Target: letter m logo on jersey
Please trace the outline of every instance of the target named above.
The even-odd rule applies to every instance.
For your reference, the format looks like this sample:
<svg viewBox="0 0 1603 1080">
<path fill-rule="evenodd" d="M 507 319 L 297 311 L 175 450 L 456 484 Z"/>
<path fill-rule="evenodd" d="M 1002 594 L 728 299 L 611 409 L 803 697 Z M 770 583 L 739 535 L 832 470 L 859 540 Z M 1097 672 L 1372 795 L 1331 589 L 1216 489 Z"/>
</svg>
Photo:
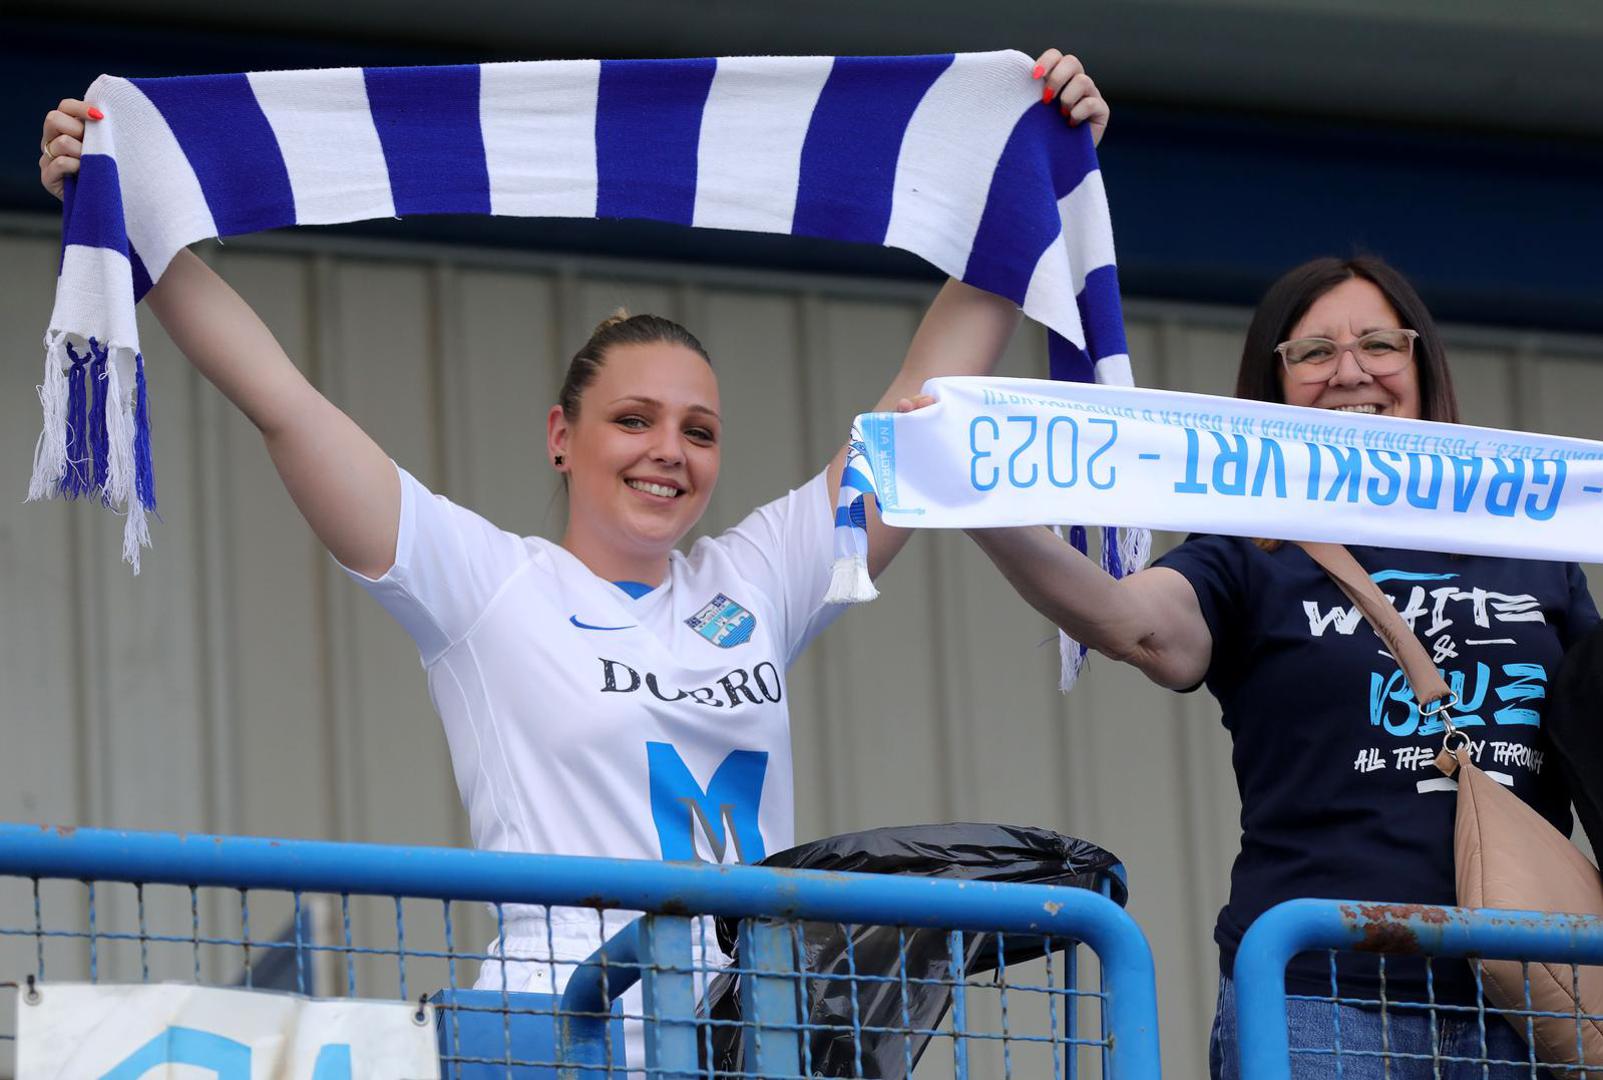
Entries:
<svg viewBox="0 0 1603 1080">
<path fill-rule="evenodd" d="M 714 862 L 723 863 L 731 845 L 737 862 L 759 862 L 766 854 L 759 826 L 759 810 L 768 757 L 766 751 L 734 750 L 724 759 L 704 790 L 673 746 L 667 743 L 647 742 L 651 809 L 664 860 L 674 861 L 701 861 L 705 850 Z"/>
</svg>

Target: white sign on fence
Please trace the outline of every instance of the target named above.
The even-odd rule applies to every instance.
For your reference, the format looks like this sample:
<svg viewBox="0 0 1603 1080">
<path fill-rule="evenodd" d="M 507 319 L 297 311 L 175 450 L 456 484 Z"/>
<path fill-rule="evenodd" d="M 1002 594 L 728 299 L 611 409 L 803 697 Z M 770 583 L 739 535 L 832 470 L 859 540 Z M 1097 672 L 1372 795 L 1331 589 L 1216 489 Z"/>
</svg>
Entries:
<svg viewBox="0 0 1603 1080">
<path fill-rule="evenodd" d="M 215 1076 L 217 1080 L 439 1080 L 433 1009 L 418 1023 L 418 1006 L 403 1003 L 347 1000 L 312 1000 L 288 994 L 174 984 L 132 985 L 49 984 L 39 987 L 36 1001 L 17 994 L 17 1080 L 147 1080 L 154 1077 Z"/>
</svg>

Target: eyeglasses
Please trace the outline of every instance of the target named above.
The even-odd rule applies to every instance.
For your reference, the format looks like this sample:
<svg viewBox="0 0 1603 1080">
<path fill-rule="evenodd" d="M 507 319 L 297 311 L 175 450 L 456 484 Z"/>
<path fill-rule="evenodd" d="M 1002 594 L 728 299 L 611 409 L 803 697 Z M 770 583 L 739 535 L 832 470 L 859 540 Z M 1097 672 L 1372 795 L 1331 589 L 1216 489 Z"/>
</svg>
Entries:
<svg viewBox="0 0 1603 1080">
<path fill-rule="evenodd" d="M 1326 382 L 1337 372 L 1342 353 L 1351 351 L 1360 368 L 1370 376 L 1383 377 L 1400 373 L 1410 362 L 1418 332 L 1411 329 L 1384 329 L 1370 332 L 1344 344 L 1322 337 L 1299 338 L 1279 344 L 1275 350 L 1281 357 L 1289 375 L 1298 382 L 1309 383 Z"/>
</svg>

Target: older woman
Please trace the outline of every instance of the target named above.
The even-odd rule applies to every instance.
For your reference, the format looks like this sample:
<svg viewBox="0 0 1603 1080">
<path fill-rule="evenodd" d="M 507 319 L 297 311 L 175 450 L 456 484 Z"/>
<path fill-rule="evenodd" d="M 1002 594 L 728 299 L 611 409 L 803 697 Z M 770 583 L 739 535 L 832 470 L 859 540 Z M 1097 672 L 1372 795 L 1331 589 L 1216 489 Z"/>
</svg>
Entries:
<svg viewBox="0 0 1603 1080">
<path fill-rule="evenodd" d="M 1242 845 L 1215 932 L 1221 963 L 1219 1004 L 1210 1054 L 1213 1077 L 1237 1075 L 1232 968 L 1241 935 L 1257 916 L 1283 899 L 1311 896 L 1442 904 L 1454 903 L 1453 794 L 1428 770 L 1443 728 L 1420 714 L 1406 680 L 1324 571 L 1296 545 L 1226 536 L 1193 536 L 1145 570 L 1118 582 L 1044 528 L 977 531 L 972 535 L 1025 599 L 1064 630 L 1110 658 L 1130 663 L 1162 686 L 1187 692 L 1205 684 L 1221 704 L 1242 802 Z M 1504 770 L 1515 792 L 1568 834 L 1571 800 L 1557 769 L 1541 770 L 1530 750 L 1541 747 L 1545 684 L 1567 646 L 1599 622 L 1578 565 L 1356 546 L 1352 552 L 1427 645 L 1460 700 L 1456 721 L 1472 738 L 1506 745 Z M 1267 290 L 1248 330 L 1237 381 L 1237 397 L 1375 415 L 1454 422 L 1459 419 L 1447 358 L 1427 309 L 1402 275 L 1376 258 L 1318 259 L 1290 271 Z M 1385 1020 L 1392 1054 L 1420 1053 L 1423 1060 L 1391 1059 L 1389 1076 L 1431 1076 L 1431 1055 L 1483 1057 L 1476 1013 L 1392 1009 Z M 1344 1050 L 1379 1052 L 1383 1022 L 1376 1010 L 1292 1001 L 1292 1046 L 1332 1047 L 1337 1021 Z M 1462 961 L 1435 963 L 1390 961 L 1384 970 L 1388 1000 L 1474 1004 L 1474 976 Z M 1288 969 L 1289 992 L 1329 996 L 1332 979 L 1327 956 L 1308 954 Z M 1376 999 L 1380 988 L 1376 962 L 1343 957 L 1337 982 L 1342 996 Z M 1485 1030 L 1490 1057 L 1523 1062 L 1527 1052 L 1511 1028 L 1494 1019 Z M 1380 1057 L 1343 1057 L 1346 1077 L 1381 1076 Z M 1329 1057 L 1299 1057 L 1305 1075 L 1334 1075 Z"/>
</svg>

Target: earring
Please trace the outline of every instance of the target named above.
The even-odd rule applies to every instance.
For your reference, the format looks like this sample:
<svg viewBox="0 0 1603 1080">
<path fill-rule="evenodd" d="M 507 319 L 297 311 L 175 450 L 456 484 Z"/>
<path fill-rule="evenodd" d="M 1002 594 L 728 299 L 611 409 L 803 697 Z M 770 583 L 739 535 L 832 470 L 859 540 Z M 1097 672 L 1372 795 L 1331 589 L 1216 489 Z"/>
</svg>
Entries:
<svg viewBox="0 0 1603 1080">
<path fill-rule="evenodd" d="M 554 459 L 553 465 L 560 468 L 564 463 L 565 459 L 563 455 L 557 455 Z"/>
</svg>

